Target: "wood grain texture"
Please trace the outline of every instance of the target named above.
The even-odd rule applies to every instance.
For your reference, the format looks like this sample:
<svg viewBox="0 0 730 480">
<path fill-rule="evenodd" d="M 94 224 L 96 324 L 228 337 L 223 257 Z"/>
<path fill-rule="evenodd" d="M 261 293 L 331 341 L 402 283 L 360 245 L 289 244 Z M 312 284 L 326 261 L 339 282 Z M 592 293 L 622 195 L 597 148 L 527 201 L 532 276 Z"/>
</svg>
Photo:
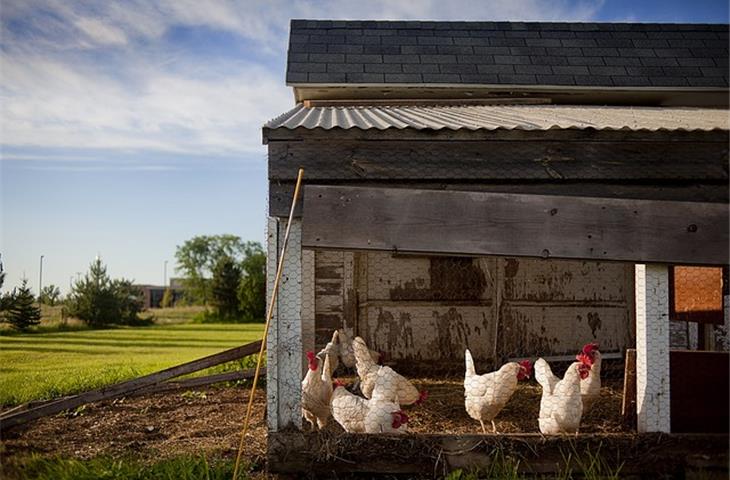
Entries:
<svg viewBox="0 0 730 480">
<path fill-rule="evenodd" d="M 334 476 L 353 474 L 368 474 L 372 476 L 400 475 L 442 477 L 456 469 L 488 471 L 494 460 L 496 452 L 519 459 L 518 472 L 527 476 L 564 474 L 566 452 L 575 452 L 582 456 L 587 450 L 595 455 L 600 451 L 609 471 L 620 471 L 622 476 L 641 478 L 682 478 L 700 469 L 717 474 L 719 479 L 728 472 L 728 436 L 723 434 L 583 434 L 578 436 L 527 434 L 471 435 L 409 435 L 405 436 L 334 433 L 305 433 L 289 431 L 285 432 L 269 432 L 267 453 L 269 472 L 279 474 Z M 577 474 L 591 462 L 584 457 L 584 465 L 571 465 Z"/>
<path fill-rule="evenodd" d="M 553 182 L 549 181 L 529 182 L 510 181 L 506 182 L 482 181 L 478 183 L 440 182 L 401 182 L 347 182 L 346 186 L 374 186 L 386 188 L 414 188 L 431 190 L 464 191 L 550 195 L 583 196 L 610 198 L 628 198 L 650 200 L 662 200 L 719 203 L 728 203 L 730 197 L 726 181 L 721 182 L 633 183 L 608 181 L 594 182 Z M 269 216 L 282 217 L 289 216 L 290 200 L 293 194 L 294 185 L 290 183 L 273 183 L 269 184 Z M 302 201 L 296 205 L 295 216 L 300 218 L 304 202 Z"/>
<path fill-rule="evenodd" d="M 364 142 L 331 140 L 330 141 L 278 142 L 269 146 L 269 181 L 293 181 L 300 167 L 307 171 L 307 181 L 417 180 L 550 180 L 554 181 L 577 180 L 728 180 L 728 146 L 726 142 L 630 142 L 498 141 L 467 142 L 463 141 L 437 142 L 424 140 L 410 141 Z"/>
<path fill-rule="evenodd" d="M 305 192 L 303 247 L 398 251 L 420 253 L 473 255 L 507 255 L 549 258 L 567 258 L 642 262 L 722 265 L 728 262 L 728 207 L 723 204 L 554 196 L 375 188 L 310 186 Z"/>
</svg>

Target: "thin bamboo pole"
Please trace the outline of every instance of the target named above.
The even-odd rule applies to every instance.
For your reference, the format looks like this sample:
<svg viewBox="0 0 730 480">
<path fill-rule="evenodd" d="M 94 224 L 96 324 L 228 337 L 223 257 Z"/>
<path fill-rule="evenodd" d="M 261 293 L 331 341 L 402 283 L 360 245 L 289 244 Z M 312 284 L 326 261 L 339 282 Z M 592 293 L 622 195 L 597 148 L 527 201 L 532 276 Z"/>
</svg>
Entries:
<svg viewBox="0 0 730 480">
<path fill-rule="evenodd" d="M 237 480 L 245 437 L 249 426 L 257 384 L 259 376 L 263 354 L 266 347 L 266 342 L 273 311 L 277 296 L 279 284 L 283 269 L 283 265 L 289 237 L 291 226 L 304 172 L 300 167 L 298 174 L 289 216 L 279 259 L 271 297 L 267 313 L 264 331 L 260 350 L 258 355 L 255 373 L 251 390 L 244 423 L 236 459 L 232 480 Z"/>
</svg>

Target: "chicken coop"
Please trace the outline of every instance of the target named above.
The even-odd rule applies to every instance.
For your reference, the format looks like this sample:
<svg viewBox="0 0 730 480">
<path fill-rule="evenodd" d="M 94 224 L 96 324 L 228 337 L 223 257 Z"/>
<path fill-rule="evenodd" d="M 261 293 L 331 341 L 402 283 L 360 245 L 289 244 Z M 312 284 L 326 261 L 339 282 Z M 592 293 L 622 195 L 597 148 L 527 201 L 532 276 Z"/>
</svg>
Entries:
<svg viewBox="0 0 730 480">
<path fill-rule="evenodd" d="M 312 472 L 436 473 L 438 469 L 482 465 L 488 449 L 478 424 L 464 413 L 464 353 L 468 349 L 479 373 L 492 371 L 509 362 L 541 358 L 556 365 L 568 365 L 588 342 L 599 345 L 606 378 L 603 410 L 586 419 L 575 442 L 598 446 L 608 434 L 630 470 L 648 468 L 641 458 L 660 433 L 667 433 L 659 468 L 677 468 L 689 454 L 703 453 L 726 467 L 727 455 L 727 350 L 728 178 L 728 25 L 330 21 L 293 20 L 291 27 L 286 81 L 294 90 L 295 106 L 263 127 L 263 141 L 268 147 L 268 280 L 271 293 L 299 167 L 304 169 L 304 190 L 295 211 L 267 348 L 269 468 L 277 473 Z M 325 349 L 335 332 L 362 339 L 384 364 L 428 390 L 431 399 L 411 412 L 410 442 L 399 442 L 394 436 L 345 434 L 333 428 L 310 434 L 302 424 L 302 380 L 307 369 L 305 352 Z M 539 386 L 526 382 L 507 405 L 490 441 L 515 447 L 540 439 L 541 464 L 532 456 L 526 467 L 538 472 L 559 454 L 563 439 L 538 436 Z M 348 456 L 353 450 L 377 452 L 369 457 Z M 338 376 L 355 378 L 356 372 L 340 367 Z M 704 433 L 701 441 L 682 432 Z M 338 438 L 351 442 L 338 450 Z"/>
</svg>

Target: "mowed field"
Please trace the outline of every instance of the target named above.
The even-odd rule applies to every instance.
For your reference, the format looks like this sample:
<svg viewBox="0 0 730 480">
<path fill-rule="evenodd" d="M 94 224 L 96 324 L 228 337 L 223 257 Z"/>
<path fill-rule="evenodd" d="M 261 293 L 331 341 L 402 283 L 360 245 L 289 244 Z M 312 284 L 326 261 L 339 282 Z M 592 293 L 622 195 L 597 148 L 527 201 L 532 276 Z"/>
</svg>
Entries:
<svg viewBox="0 0 730 480">
<path fill-rule="evenodd" d="M 85 330 L 49 333 L 23 334 L 0 336 L 0 405 L 6 407 L 33 400 L 49 399 L 107 385 L 129 379 L 260 339 L 263 332 L 263 324 L 174 324 L 143 327 L 125 327 L 102 330 Z M 216 371 L 237 367 L 230 365 L 217 367 Z"/>
</svg>

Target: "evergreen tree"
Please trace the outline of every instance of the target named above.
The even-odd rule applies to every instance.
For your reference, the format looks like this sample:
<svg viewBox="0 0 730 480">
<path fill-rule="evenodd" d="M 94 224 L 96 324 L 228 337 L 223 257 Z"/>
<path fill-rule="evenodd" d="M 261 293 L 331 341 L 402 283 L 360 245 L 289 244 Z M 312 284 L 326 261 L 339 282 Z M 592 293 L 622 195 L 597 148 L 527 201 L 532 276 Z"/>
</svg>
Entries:
<svg viewBox="0 0 730 480">
<path fill-rule="evenodd" d="M 140 295 L 129 280 L 113 280 L 108 276 L 106 267 L 98 257 L 90 266 L 89 271 L 82 280 L 76 282 L 73 287 L 68 299 L 69 314 L 80 319 L 91 326 L 102 326 L 114 324 L 134 323 L 138 321 L 138 314 L 141 310 Z"/>
<path fill-rule="evenodd" d="M 34 326 L 40 324 L 41 314 L 40 308 L 36 305 L 36 299 L 27 284 L 27 279 L 23 279 L 21 286 L 14 289 L 10 296 L 9 304 L 4 315 L 5 321 L 9 323 L 18 330 L 27 330 L 30 326 Z"/>
<path fill-rule="evenodd" d="M 238 320 L 240 313 L 238 295 L 238 291 L 241 280 L 241 269 L 230 256 L 222 256 L 213 268 L 213 275 L 211 283 L 212 304 L 215 309 L 218 316 L 224 320 Z"/>
</svg>

